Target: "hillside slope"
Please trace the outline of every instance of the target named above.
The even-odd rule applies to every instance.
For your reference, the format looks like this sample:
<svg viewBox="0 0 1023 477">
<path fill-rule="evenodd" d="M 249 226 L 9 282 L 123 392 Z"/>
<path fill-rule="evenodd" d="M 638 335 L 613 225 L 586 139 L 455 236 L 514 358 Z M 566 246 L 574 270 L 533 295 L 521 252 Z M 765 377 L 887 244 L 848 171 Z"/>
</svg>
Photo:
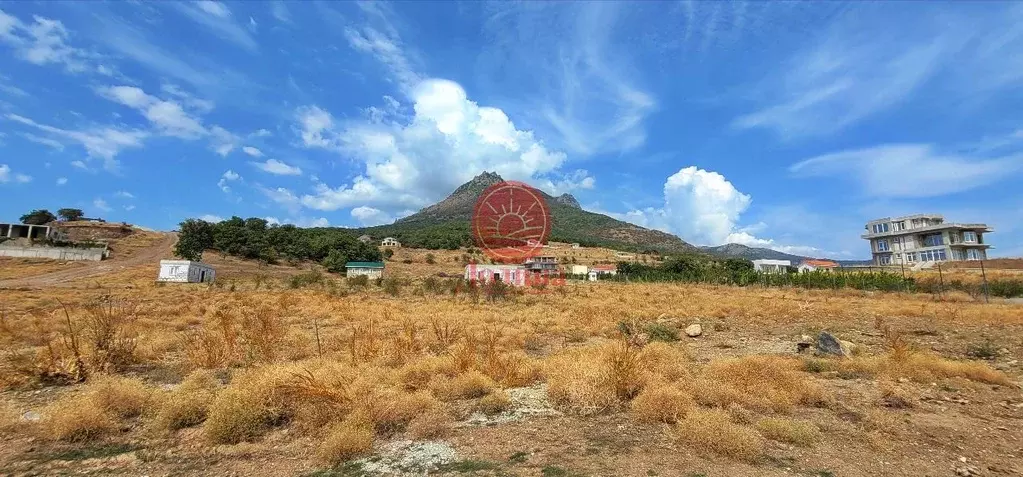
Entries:
<svg viewBox="0 0 1023 477">
<path fill-rule="evenodd" d="M 579 243 L 585 246 L 599 246 L 632 251 L 655 250 L 661 252 L 677 252 L 694 250 L 693 246 L 670 234 L 637 226 L 603 215 L 583 210 L 576 199 L 569 194 L 554 197 L 541 192 L 551 211 L 553 226 L 550 241 Z M 391 236 L 418 246 L 432 248 L 449 248 L 471 242 L 469 226 L 475 201 L 487 187 L 503 180 L 497 173 L 484 172 L 458 188 L 444 200 L 389 225 L 355 229 L 358 234 L 367 234 L 375 238 Z"/>
</svg>

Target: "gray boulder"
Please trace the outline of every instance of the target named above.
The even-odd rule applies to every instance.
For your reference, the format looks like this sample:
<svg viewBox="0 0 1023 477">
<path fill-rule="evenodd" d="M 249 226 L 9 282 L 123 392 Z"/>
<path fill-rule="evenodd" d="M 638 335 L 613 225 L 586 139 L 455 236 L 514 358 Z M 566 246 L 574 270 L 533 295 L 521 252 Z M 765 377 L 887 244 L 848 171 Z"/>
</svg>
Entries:
<svg viewBox="0 0 1023 477">
<path fill-rule="evenodd" d="M 816 348 L 818 353 L 828 355 L 843 356 L 847 356 L 847 350 L 842 345 L 840 340 L 833 335 L 827 332 L 822 332 L 817 336 Z"/>
</svg>

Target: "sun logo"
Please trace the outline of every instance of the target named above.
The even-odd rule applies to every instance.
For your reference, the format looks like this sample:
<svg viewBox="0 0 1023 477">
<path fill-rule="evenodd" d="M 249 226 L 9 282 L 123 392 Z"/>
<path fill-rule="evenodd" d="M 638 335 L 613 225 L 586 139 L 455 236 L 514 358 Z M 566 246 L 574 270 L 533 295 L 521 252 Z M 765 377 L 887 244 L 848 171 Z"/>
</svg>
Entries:
<svg viewBox="0 0 1023 477">
<path fill-rule="evenodd" d="M 520 262 L 526 258 L 537 254 L 547 240 L 551 230 L 552 223 L 550 213 L 542 194 L 537 190 L 524 183 L 512 181 L 504 181 L 489 186 L 480 196 L 475 204 L 472 222 L 472 233 L 477 244 L 485 253 L 496 261 L 507 262 Z"/>
</svg>

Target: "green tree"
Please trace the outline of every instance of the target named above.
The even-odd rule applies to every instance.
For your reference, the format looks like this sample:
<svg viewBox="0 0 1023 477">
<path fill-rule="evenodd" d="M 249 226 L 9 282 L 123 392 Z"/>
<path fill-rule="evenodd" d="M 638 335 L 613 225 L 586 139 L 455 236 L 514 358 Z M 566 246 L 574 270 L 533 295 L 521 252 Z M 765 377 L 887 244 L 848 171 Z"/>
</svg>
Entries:
<svg viewBox="0 0 1023 477">
<path fill-rule="evenodd" d="M 70 222 L 80 220 L 84 215 L 83 209 L 63 208 L 59 209 L 57 214 L 62 220 Z"/>
<path fill-rule="evenodd" d="M 31 211 L 31 212 L 20 217 L 20 221 L 24 224 L 33 225 L 43 225 L 50 222 L 56 221 L 58 219 L 51 212 L 45 209 L 39 209 Z"/>
<path fill-rule="evenodd" d="M 391 259 L 394 254 L 393 250 L 389 248 L 385 249 L 384 250 L 382 256 L 387 259 Z"/>
<path fill-rule="evenodd" d="M 178 241 L 174 250 L 175 255 L 187 260 L 200 261 L 205 250 L 213 247 L 214 242 L 213 225 L 205 221 L 194 219 L 188 219 L 180 224 L 179 235 Z"/>
<path fill-rule="evenodd" d="M 322 264 L 328 271 L 335 273 L 344 273 L 346 264 L 348 261 L 348 257 L 340 250 L 331 250 L 325 258 L 323 259 Z"/>
<path fill-rule="evenodd" d="M 434 264 L 435 262 L 435 257 L 432 253 L 428 253 L 425 257 L 425 262 L 428 264 Z"/>
</svg>

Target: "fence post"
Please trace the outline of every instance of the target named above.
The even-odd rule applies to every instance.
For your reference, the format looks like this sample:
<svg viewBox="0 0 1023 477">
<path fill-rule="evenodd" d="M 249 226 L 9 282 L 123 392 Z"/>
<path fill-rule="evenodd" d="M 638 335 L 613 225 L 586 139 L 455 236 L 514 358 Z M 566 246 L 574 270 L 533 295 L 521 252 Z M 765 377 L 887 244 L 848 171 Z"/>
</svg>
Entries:
<svg viewBox="0 0 1023 477">
<path fill-rule="evenodd" d="M 943 282 L 943 275 L 941 269 L 940 263 L 941 262 L 937 263 L 937 267 L 939 275 L 939 294 L 943 295 L 943 291 L 944 287 Z"/>
<path fill-rule="evenodd" d="M 904 263 L 901 259 L 900 261 L 900 266 L 903 280 L 902 281 L 902 287 L 904 292 L 908 291 L 907 290 L 906 275 L 904 264 Z"/>
<path fill-rule="evenodd" d="M 988 284 L 986 278 L 986 273 L 984 264 L 984 260 L 982 258 L 981 264 L 984 294 L 985 296 L 985 303 L 989 303 L 989 291 Z"/>
</svg>

